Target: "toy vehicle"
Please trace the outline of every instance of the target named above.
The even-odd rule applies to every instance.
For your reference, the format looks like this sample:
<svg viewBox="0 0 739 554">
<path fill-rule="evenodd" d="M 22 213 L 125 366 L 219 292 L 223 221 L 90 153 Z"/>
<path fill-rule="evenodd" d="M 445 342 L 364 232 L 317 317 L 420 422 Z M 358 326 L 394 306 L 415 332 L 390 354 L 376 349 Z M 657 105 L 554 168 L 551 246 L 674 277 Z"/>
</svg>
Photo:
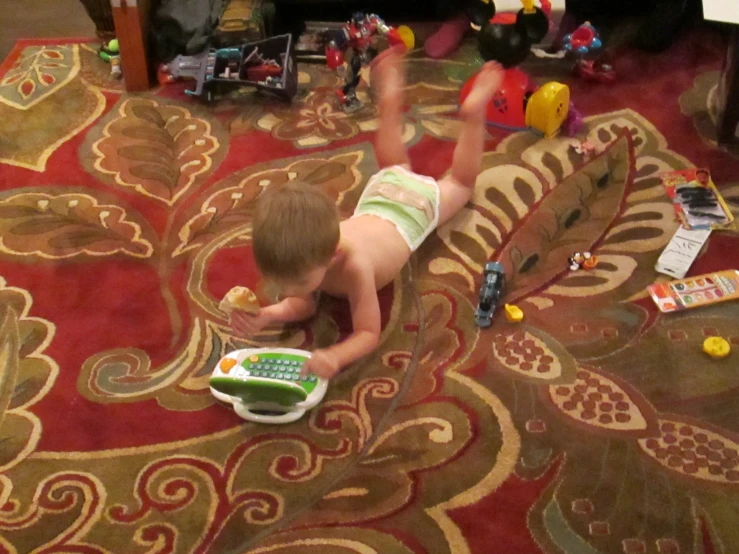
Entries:
<svg viewBox="0 0 739 554">
<path fill-rule="evenodd" d="M 555 82 L 547 82 L 539 88 L 527 74 L 516 68 L 506 69 L 500 87 L 488 105 L 486 115 L 486 124 L 511 131 L 532 130 L 547 137 L 554 136 L 566 121 L 570 110 L 570 91 L 566 85 Z M 460 105 L 473 87 L 477 74 L 475 74 L 463 85 L 460 94 Z"/>
<path fill-rule="evenodd" d="M 223 89 L 248 86 L 271 93 L 286 101 L 291 101 L 297 91 L 297 68 L 294 58 L 294 49 L 291 35 L 285 34 L 236 47 L 217 49 L 209 49 L 196 56 L 180 56 L 165 66 L 160 67 L 159 76 L 160 82 L 167 81 L 169 75 L 173 79 L 185 77 L 195 78 L 196 82 L 195 90 L 185 90 L 187 95 L 204 98 L 208 103 Z"/>
<path fill-rule="evenodd" d="M 306 411 L 316 406 L 324 398 L 329 381 L 313 376 L 299 377 L 304 361 L 310 358 L 311 353 L 303 350 L 284 348 L 237 349 L 223 357 L 214 369 L 209 381 L 211 393 L 220 401 L 231 404 L 236 414 L 246 420 L 261 423 L 282 424 L 294 422 L 303 416 Z"/>
<path fill-rule="evenodd" d="M 505 275 L 503 266 L 498 262 L 488 262 L 484 268 L 483 279 L 479 293 L 479 302 L 475 314 L 476 323 L 479 327 L 484 328 L 491 327 L 494 313 L 501 298 L 505 287 Z"/>
</svg>

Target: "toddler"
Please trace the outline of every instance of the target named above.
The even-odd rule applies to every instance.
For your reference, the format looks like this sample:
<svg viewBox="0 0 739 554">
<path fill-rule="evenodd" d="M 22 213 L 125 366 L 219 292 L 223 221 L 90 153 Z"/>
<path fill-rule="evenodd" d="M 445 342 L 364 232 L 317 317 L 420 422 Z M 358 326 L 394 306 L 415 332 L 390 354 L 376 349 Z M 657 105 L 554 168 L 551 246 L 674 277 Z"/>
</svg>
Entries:
<svg viewBox="0 0 739 554">
<path fill-rule="evenodd" d="M 480 168 L 484 144 L 486 107 L 502 81 L 503 69 L 492 61 L 483 66 L 471 92 L 461 105 L 460 114 L 464 121 L 453 156 L 450 175 L 438 181 L 412 172 L 407 151 L 402 139 L 403 46 L 386 50 L 374 61 L 371 78 L 378 84 L 379 126 L 376 134 L 375 151 L 381 170 L 370 179 L 351 218 L 341 222 L 335 203 L 319 189 L 297 181 L 266 191 L 257 199 L 252 236 L 255 260 L 264 277 L 273 281 L 279 288 L 284 299 L 252 315 L 236 310 L 230 315 L 233 332 L 239 336 L 252 336 L 269 324 L 299 321 L 311 317 L 316 311 L 315 292 L 320 291 L 349 300 L 354 331 L 345 340 L 328 348 L 315 350 L 302 371 L 324 378 L 331 378 L 344 367 L 372 352 L 378 345 L 381 321 L 377 292 L 397 276 L 412 254 L 432 231 L 452 218 L 470 199 Z"/>
</svg>

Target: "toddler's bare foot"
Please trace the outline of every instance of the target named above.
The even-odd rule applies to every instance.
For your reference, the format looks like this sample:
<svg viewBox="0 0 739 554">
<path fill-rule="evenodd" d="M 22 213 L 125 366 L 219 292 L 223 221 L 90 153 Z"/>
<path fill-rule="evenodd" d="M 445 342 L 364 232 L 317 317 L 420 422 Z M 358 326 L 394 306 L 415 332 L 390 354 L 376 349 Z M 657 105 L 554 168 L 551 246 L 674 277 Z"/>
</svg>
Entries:
<svg viewBox="0 0 739 554">
<path fill-rule="evenodd" d="M 405 52 L 405 48 L 401 46 L 395 46 L 384 51 L 373 60 L 371 67 L 371 79 L 377 84 L 378 90 L 378 97 L 380 104 L 400 107 L 402 103 L 402 93 L 404 86 L 403 61 L 403 52 Z"/>
<path fill-rule="evenodd" d="M 485 118 L 486 110 L 488 104 L 495 93 L 499 88 L 502 82 L 504 74 L 503 68 L 497 62 L 488 62 L 483 65 L 474 82 L 472 89 L 468 95 L 464 100 L 460 110 L 460 114 L 464 119 Z"/>
</svg>

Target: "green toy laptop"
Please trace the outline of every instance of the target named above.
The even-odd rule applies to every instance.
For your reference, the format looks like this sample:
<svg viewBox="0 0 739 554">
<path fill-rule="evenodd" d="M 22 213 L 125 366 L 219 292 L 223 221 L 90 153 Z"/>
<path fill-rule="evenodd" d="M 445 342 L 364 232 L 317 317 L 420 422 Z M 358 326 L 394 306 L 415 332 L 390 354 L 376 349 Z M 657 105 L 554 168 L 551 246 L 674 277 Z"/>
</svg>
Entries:
<svg viewBox="0 0 739 554">
<path fill-rule="evenodd" d="M 301 378 L 300 374 L 303 364 L 312 354 L 308 351 L 285 348 L 264 348 L 260 349 L 242 349 L 231 352 L 220 360 L 213 372 L 209 381 L 211 392 L 220 401 L 232 404 L 234 411 L 245 420 L 262 423 L 282 424 L 296 421 L 323 399 L 327 389 L 328 381 L 312 375 Z"/>
</svg>

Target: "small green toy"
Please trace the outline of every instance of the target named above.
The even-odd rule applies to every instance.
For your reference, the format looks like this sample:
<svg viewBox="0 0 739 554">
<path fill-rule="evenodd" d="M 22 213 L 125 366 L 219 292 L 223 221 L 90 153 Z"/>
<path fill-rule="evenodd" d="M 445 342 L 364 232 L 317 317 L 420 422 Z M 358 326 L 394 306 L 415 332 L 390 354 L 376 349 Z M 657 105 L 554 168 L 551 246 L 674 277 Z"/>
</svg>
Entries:
<svg viewBox="0 0 739 554">
<path fill-rule="evenodd" d="M 120 49 L 118 39 L 113 39 L 108 42 L 103 44 L 100 48 L 98 52 L 99 56 L 106 62 L 110 62 L 113 57 L 119 57 L 120 53 Z"/>
</svg>

